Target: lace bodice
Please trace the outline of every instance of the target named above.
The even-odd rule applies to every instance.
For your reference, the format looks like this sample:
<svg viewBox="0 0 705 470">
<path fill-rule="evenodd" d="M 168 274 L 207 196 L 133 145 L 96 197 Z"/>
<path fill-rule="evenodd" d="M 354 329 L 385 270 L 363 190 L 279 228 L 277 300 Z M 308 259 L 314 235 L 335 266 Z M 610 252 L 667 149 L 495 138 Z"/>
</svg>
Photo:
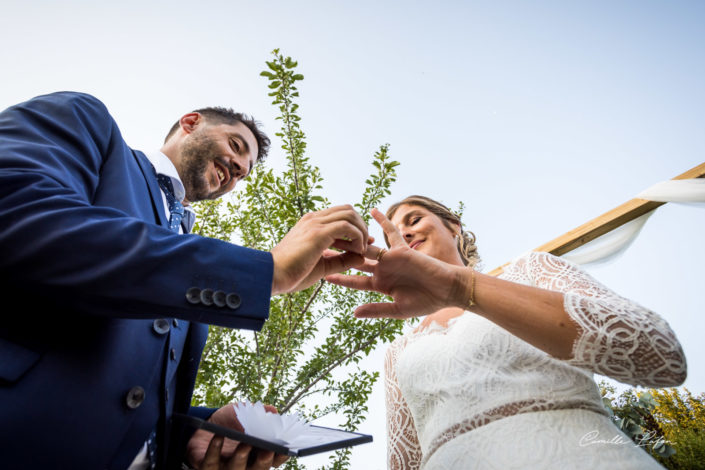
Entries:
<svg viewBox="0 0 705 470">
<path fill-rule="evenodd" d="M 671 386 L 679 384 L 685 379 L 686 365 L 681 347 L 667 323 L 655 313 L 610 291 L 572 263 L 546 253 L 529 253 L 504 269 L 503 279 L 564 293 L 564 309 L 578 326 L 578 336 L 574 344 L 571 360 L 559 360 L 527 343 L 482 317 L 469 312 L 452 319 L 445 328 L 435 324 L 409 333 L 394 341 L 387 352 L 385 364 L 389 469 L 418 469 L 442 445 L 455 437 L 501 418 L 531 411 L 581 409 L 606 414 L 592 373 L 606 375 L 625 383 L 649 386 Z"/>
</svg>

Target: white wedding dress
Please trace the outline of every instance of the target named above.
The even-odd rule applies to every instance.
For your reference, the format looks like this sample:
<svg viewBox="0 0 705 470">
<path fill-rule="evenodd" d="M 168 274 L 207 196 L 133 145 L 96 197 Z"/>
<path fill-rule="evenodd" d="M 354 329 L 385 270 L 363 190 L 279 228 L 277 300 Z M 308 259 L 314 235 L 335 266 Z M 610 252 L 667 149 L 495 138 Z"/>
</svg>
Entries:
<svg viewBox="0 0 705 470">
<path fill-rule="evenodd" d="M 592 373 L 605 375 L 629 384 L 655 387 L 679 385 L 686 377 L 686 363 L 680 344 L 666 322 L 655 313 L 607 289 L 572 263 L 545 253 L 529 253 L 506 267 L 500 278 L 547 289 L 563 292 L 565 309 L 579 327 L 579 335 L 574 344 L 572 360 L 559 360 L 532 346 L 478 315 L 468 312 L 451 320 L 446 328 L 436 324 L 400 337 L 391 344 L 385 361 L 388 434 L 388 464 L 390 469 L 592 469 L 597 468 L 642 469 L 661 468 L 659 464 L 621 432 L 608 418 Z"/>
</svg>

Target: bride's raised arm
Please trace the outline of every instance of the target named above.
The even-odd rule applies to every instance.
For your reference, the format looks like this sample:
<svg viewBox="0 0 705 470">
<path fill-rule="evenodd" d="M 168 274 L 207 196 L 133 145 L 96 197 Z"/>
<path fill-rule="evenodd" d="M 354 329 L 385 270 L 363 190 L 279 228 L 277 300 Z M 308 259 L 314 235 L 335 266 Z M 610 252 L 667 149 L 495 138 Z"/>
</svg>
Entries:
<svg viewBox="0 0 705 470">
<path fill-rule="evenodd" d="M 678 386 L 686 379 L 686 360 L 678 340 L 666 321 L 652 311 L 609 290 L 572 263 L 547 253 L 530 253 L 511 264 L 499 278 L 477 272 L 467 267 L 449 264 L 409 248 L 394 225 L 378 210 L 371 214 L 379 222 L 391 242 L 389 251 L 370 246 L 366 255 L 369 259 L 361 269 L 373 274 L 369 277 L 337 275 L 327 277 L 332 282 L 352 288 L 378 291 L 393 297 L 394 303 L 367 304 L 356 308 L 355 316 L 367 318 L 406 318 L 429 314 L 446 307 L 459 307 L 482 316 L 530 344 L 557 358 L 626 383 L 648 386 Z"/>
<path fill-rule="evenodd" d="M 563 309 L 577 327 L 568 363 L 607 376 L 628 384 L 659 387 L 680 385 L 686 378 L 686 360 L 680 344 L 667 322 L 656 313 L 610 290 L 571 262 L 546 253 L 531 253 L 519 259 L 502 275 L 502 279 L 521 281 L 526 278 L 536 287 L 563 293 Z"/>
</svg>

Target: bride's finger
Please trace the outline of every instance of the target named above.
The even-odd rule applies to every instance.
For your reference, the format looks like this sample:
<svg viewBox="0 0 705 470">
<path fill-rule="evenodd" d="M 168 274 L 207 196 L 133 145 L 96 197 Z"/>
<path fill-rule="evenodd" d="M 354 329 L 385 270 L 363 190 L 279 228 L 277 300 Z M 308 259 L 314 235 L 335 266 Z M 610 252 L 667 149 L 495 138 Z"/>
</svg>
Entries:
<svg viewBox="0 0 705 470">
<path fill-rule="evenodd" d="M 401 313 L 397 304 L 395 303 L 368 303 L 370 304 L 365 304 L 356 308 L 354 315 L 357 318 L 368 318 L 372 319 L 381 318 L 390 318 L 399 319 L 408 318 L 411 316 Z"/>
<path fill-rule="evenodd" d="M 348 275 L 338 274 L 332 274 L 325 277 L 325 279 L 333 284 L 355 289 L 368 291 L 373 290 L 372 283 L 372 278 L 367 276 Z"/>
<path fill-rule="evenodd" d="M 355 270 L 363 272 L 374 273 L 375 267 L 376 267 L 378 262 L 366 259 L 362 265 L 356 266 L 354 268 Z"/>
<path fill-rule="evenodd" d="M 397 229 L 391 222 L 383 213 L 376 209 L 372 209 L 370 213 L 374 219 L 378 222 L 381 227 L 386 235 L 389 241 L 390 247 L 405 246 L 406 244 L 401 234 Z"/>
<path fill-rule="evenodd" d="M 364 253 L 364 257 L 370 260 L 379 261 L 383 255 L 383 251 L 385 254 L 388 250 L 378 247 L 374 245 L 368 245 L 366 252 Z"/>
<path fill-rule="evenodd" d="M 377 262 L 372 260 L 366 259 L 365 259 L 363 264 L 354 267 L 354 269 L 361 272 L 374 273 Z"/>
<path fill-rule="evenodd" d="M 339 273 L 347 270 L 351 268 L 356 268 L 362 265 L 366 260 L 359 254 L 352 252 L 347 252 L 339 253 L 333 252 L 333 255 L 324 255 L 317 266 L 323 269 L 322 275 L 324 276 L 328 274 Z"/>
</svg>

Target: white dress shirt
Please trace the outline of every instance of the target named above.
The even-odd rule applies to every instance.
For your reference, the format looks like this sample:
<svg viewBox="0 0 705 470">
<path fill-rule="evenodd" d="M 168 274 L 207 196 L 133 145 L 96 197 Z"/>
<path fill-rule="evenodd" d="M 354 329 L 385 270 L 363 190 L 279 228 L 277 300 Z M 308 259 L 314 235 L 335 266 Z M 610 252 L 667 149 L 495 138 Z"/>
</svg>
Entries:
<svg viewBox="0 0 705 470">
<path fill-rule="evenodd" d="M 165 154 L 160 151 L 156 151 L 145 154 L 152 164 L 158 174 L 162 174 L 170 178 L 174 189 L 174 195 L 176 199 L 183 202 L 185 195 L 185 189 L 183 184 L 173 163 Z M 166 197 L 166 196 L 162 190 L 162 197 L 167 218 L 170 213 Z M 184 205 L 184 211 L 194 212 L 190 205 Z M 178 233 L 183 233 L 183 229 L 181 226 Z"/>
</svg>

